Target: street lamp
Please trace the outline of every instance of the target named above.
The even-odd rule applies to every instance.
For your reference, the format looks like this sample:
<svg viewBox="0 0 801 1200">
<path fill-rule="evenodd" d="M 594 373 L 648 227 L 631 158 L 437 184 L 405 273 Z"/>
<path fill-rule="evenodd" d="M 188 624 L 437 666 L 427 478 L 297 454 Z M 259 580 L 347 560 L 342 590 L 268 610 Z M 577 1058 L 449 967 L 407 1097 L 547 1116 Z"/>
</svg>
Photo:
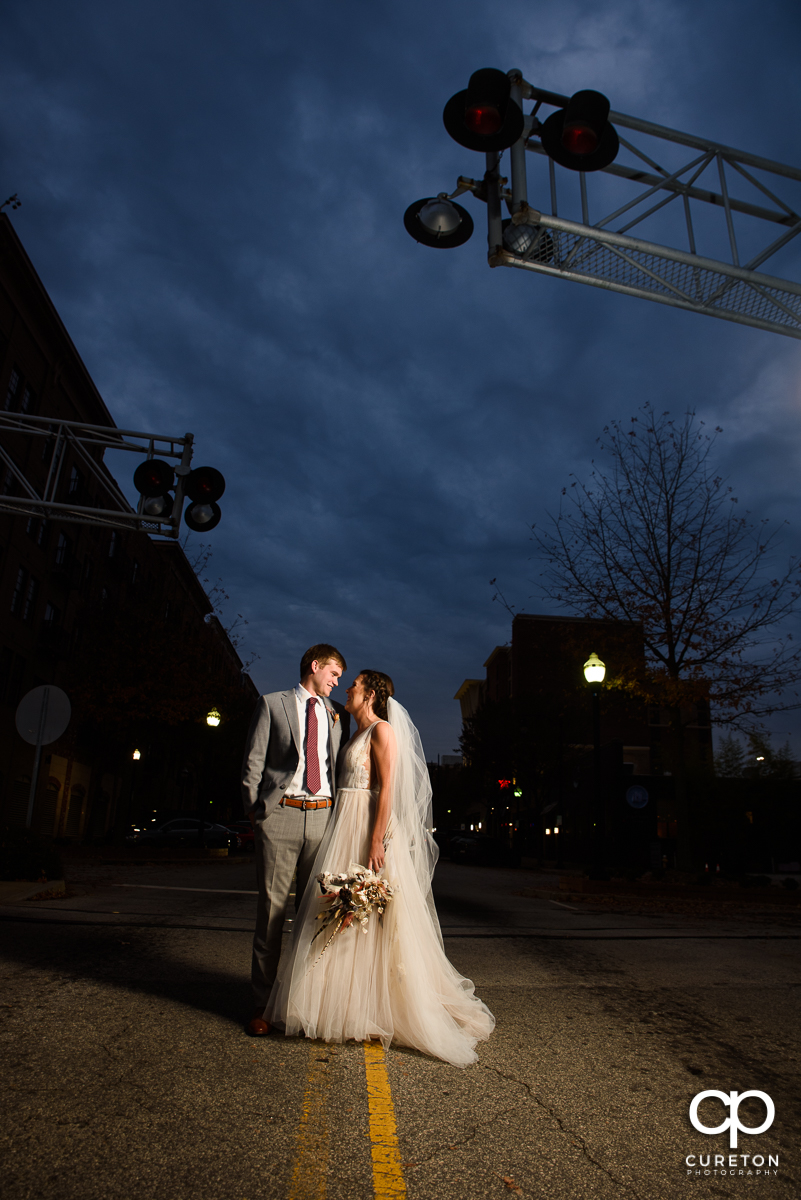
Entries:
<svg viewBox="0 0 801 1200">
<path fill-rule="evenodd" d="M 133 829 L 134 813 L 134 801 L 138 770 L 135 764 L 138 764 L 141 759 L 141 751 L 136 747 L 132 752 L 131 757 L 132 763 L 130 777 L 130 785 L 128 803 L 128 827 Z"/>
<path fill-rule="evenodd" d="M 206 722 L 208 726 L 213 727 L 219 726 L 221 719 L 221 715 L 217 709 L 213 708 L 206 716 Z"/>
<path fill-rule="evenodd" d="M 593 808 L 595 817 L 594 868 L 591 873 L 591 877 L 604 878 L 605 830 L 605 809 L 601 783 L 600 703 L 600 694 L 606 671 L 604 662 L 593 652 L 584 665 L 584 675 L 591 692 L 593 717 Z"/>
</svg>

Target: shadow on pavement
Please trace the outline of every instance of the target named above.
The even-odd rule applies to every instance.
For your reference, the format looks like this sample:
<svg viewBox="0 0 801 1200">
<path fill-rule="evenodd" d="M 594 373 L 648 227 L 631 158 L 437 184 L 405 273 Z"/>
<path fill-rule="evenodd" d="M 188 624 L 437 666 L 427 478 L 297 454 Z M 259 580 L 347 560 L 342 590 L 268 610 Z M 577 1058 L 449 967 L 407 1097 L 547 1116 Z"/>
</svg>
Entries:
<svg viewBox="0 0 801 1200">
<path fill-rule="evenodd" d="M 73 980 L 89 981 L 122 991 L 153 996 L 219 1017 L 241 1027 L 250 1014 L 252 1005 L 249 984 L 250 934 L 237 935 L 235 944 L 229 933 L 181 930 L 181 943 L 173 946 L 175 931 L 167 928 L 95 925 L 90 928 L 39 920 L 27 921 L 4 915 L 0 923 L 0 955 L 6 963 L 44 973 L 47 978 L 36 985 L 44 994 Z M 7 980 L 6 989 L 13 994 L 19 981 Z"/>
</svg>

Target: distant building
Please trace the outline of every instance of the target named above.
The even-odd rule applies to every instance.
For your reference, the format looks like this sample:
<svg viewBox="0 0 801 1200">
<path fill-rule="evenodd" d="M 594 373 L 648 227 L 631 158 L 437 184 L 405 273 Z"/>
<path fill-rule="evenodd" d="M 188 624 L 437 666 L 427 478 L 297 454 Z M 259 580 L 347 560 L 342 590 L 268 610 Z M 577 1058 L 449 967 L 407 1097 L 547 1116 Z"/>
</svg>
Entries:
<svg viewBox="0 0 801 1200">
<path fill-rule="evenodd" d="M 171 643 L 202 656 L 204 678 L 228 697 L 239 694 L 245 708 L 254 704 L 258 694 L 179 544 L 137 532 L 3 512 L 3 497 L 23 494 L 9 466 L 13 462 L 40 495 L 49 470 L 60 470 L 60 501 L 105 508 L 103 487 L 77 451 L 67 447 L 61 462 L 53 464 L 53 436 L 36 437 L 0 430 L 0 823 L 23 824 L 27 810 L 34 750 L 17 734 L 13 715 L 21 697 L 43 682 L 60 686 L 73 701 L 73 716 L 65 736 L 44 750 L 33 824 L 40 833 L 74 840 L 103 836 L 136 814 L 138 804 L 194 808 L 200 802 L 210 751 L 187 733 L 192 721 L 164 722 L 156 774 L 142 758 L 140 784 L 147 783 L 147 796 L 135 797 L 130 735 L 153 735 L 170 689 L 181 690 L 180 678 L 150 684 L 154 721 L 125 722 L 127 706 L 136 711 L 129 693 L 120 689 L 121 665 L 151 667 L 148 645 L 136 641 L 144 620 Z M 115 423 L 5 214 L 0 215 L 0 402 L 5 410 L 114 428 Z M 108 703 L 119 706 L 115 734 L 99 736 L 103 716 L 75 696 L 94 691 L 115 698 Z M 116 618 L 129 644 L 115 646 L 116 658 L 96 661 L 99 636 Z M 117 486 L 95 451 L 95 464 L 112 489 Z"/>
<path fill-rule="evenodd" d="M 483 782 L 466 780 L 461 818 L 465 825 L 514 836 L 524 853 L 559 857 L 558 839 L 581 860 L 592 840 L 592 708 L 582 666 L 595 651 L 606 664 L 607 680 L 600 701 L 602 758 L 609 827 L 623 840 L 637 836 L 639 863 L 650 854 L 654 862 L 670 856 L 675 826 L 672 794 L 673 746 L 668 714 L 637 697 L 636 690 L 615 686 L 616 674 L 632 678 L 644 671 L 645 662 L 642 626 L 631 622 L 521 614 L 513 617 L 511 644 L 496 647 L 485 661 L 485 679 L 466 678 L 457 691 L 469 746 L 471 736 L 480 738 L 474 745 L 483 765 Z M 712 770 L 712 744 L 708 704 L 702 703 L 682 713 L 685 760 L 695 768 Z M 645 812 L 637 812 L 626 801 L 627 790 L 637 781 L 651 796 Z"/>
<path fill-rule="evenodd" d="M 621 662 L 644 665 L 643 633 L 640 624 L 620 621 L 520 614 L 513 618 L 511 644 L 495 648 L 485 662 L 485 679 L 465 679 L 453 697 L 459 700 L 463 721 L 475 715 L 482 702 L 528 697 L 546 707 L 555 700 L 587 693 L 582 666 L 593 651 L 605 662 L 610 680 Z M 622 743 L 624 765 L 628 773 L 642 775 L 671 775 L 671 736 L 667 711 L 610 691 L 604 691 L 602 741 Z M 711 724 L 708 704 L 704 702 L 682 712 L 686 754 L 694 763 L 712 766 Z M 571 736 L 590 746 L 589 725 L 585 720 L 582 729 L 571 729 Z"/>
</svg>

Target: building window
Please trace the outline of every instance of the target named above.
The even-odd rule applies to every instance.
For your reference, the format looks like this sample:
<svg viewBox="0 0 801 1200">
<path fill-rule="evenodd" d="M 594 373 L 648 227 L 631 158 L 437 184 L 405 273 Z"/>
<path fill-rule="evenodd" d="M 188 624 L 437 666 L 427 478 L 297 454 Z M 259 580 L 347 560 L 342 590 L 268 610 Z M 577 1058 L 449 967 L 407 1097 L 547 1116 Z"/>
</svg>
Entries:
<svg viewBox="0 0 801 1200">
<path fill-rule="evenodd" d="M 134 558 L 132 564 L 131 581 L 132 585 L 138 582 L 140 575 L 140 565 L 137 559 Z"/>
<path fill-rule="evenodd" d="M 108 558 L 115 558 L 118 548 L 118 537 L 116 531 L 112 530 L 110 534 L 108 553 Z"/>
<path fill-rule="evenodd" d="M 46 521 L 32 516 L 28 518 L 26 529 L 26 533 L 36 545 L 41 547 L 45 541 L 46 525 Z"/>
<path fill-rule="evenodd" d="M 33 517 L 29 517 L 26 528 L 26 532 L 31 539 L 38 547 L 44 547 L 47 541 L 48 529 L 48 524 L 46 519 Z"/>
<path fill-rule="evenodd" d="M 66 566 L 69 561 L 69 557 L 70 545 L 69 540 L 63 532 L 60 532 L 58 536 L 55 557 L 56 566 L 62 567 Z"/>
<path fill-rule="evenodd" d="M 48 601 L 45 609 L 44 620 L 45 624 L 50 627 L 56 626 L 60 624 L 60 610 Z"/>
<path fill-rule="evenodd" d="M 35 577 L 30 576 L 27 587 L 23 603 L 21 617 L 22 621 L 27 623 L 32 620 L 35 610 L 38 597 L 39 583 Z"/>
<path fill-rule="evenodd" d="M 68 499 L 73 499 L 78 498 L 82 495 L 84 488 L 84 479 L 83 474 L 77 467 L 72 466 L 70 474 L 68 493 Z"/>
<path fill-rule="evenodd" d="M 109 596 L 107 588 L 105 586 L 101 588 L 100 597 L 100 602 L 101 608 L 105 609 L 106 608 Z"/>
<path fill-rule="evenodd" d="M 36 409 L 35 395 L 30 387 L 25 386 L 23 393 L 20 411 L 25 414 L 33 414 Z"/>
<path fill-rule="evenodd" d="M 22 610 L 23 601 L 26 591 L 28 580 L 28 572 L 20 565 L 12 597 L 11 608 L 12 615 L 19 616 Z"/>
<path fill-rule="evenodd" d="M 16 402 L 21 386 L 22 381 L 19 373 L 15 367 L 11 372 L 5 400 L 5 411 L 15 411 L 17 406 Z"/>
</svg>

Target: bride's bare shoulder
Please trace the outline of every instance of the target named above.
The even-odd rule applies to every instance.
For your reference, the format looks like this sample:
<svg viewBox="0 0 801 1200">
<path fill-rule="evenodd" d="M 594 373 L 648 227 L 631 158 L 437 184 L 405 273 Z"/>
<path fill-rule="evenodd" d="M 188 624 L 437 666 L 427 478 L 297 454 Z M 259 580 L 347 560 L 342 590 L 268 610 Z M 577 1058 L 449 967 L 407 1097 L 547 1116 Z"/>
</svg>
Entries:
<svg viewBox="0 0 801 1200">
<path fill-rule="evenodd" d="M 373 743 L 379 747 L 390 746 L 394 746 L 395 742 L 395 734 L 388 722 L 380 720 L 373 726 L 372 739 Z"/>
</svg>

